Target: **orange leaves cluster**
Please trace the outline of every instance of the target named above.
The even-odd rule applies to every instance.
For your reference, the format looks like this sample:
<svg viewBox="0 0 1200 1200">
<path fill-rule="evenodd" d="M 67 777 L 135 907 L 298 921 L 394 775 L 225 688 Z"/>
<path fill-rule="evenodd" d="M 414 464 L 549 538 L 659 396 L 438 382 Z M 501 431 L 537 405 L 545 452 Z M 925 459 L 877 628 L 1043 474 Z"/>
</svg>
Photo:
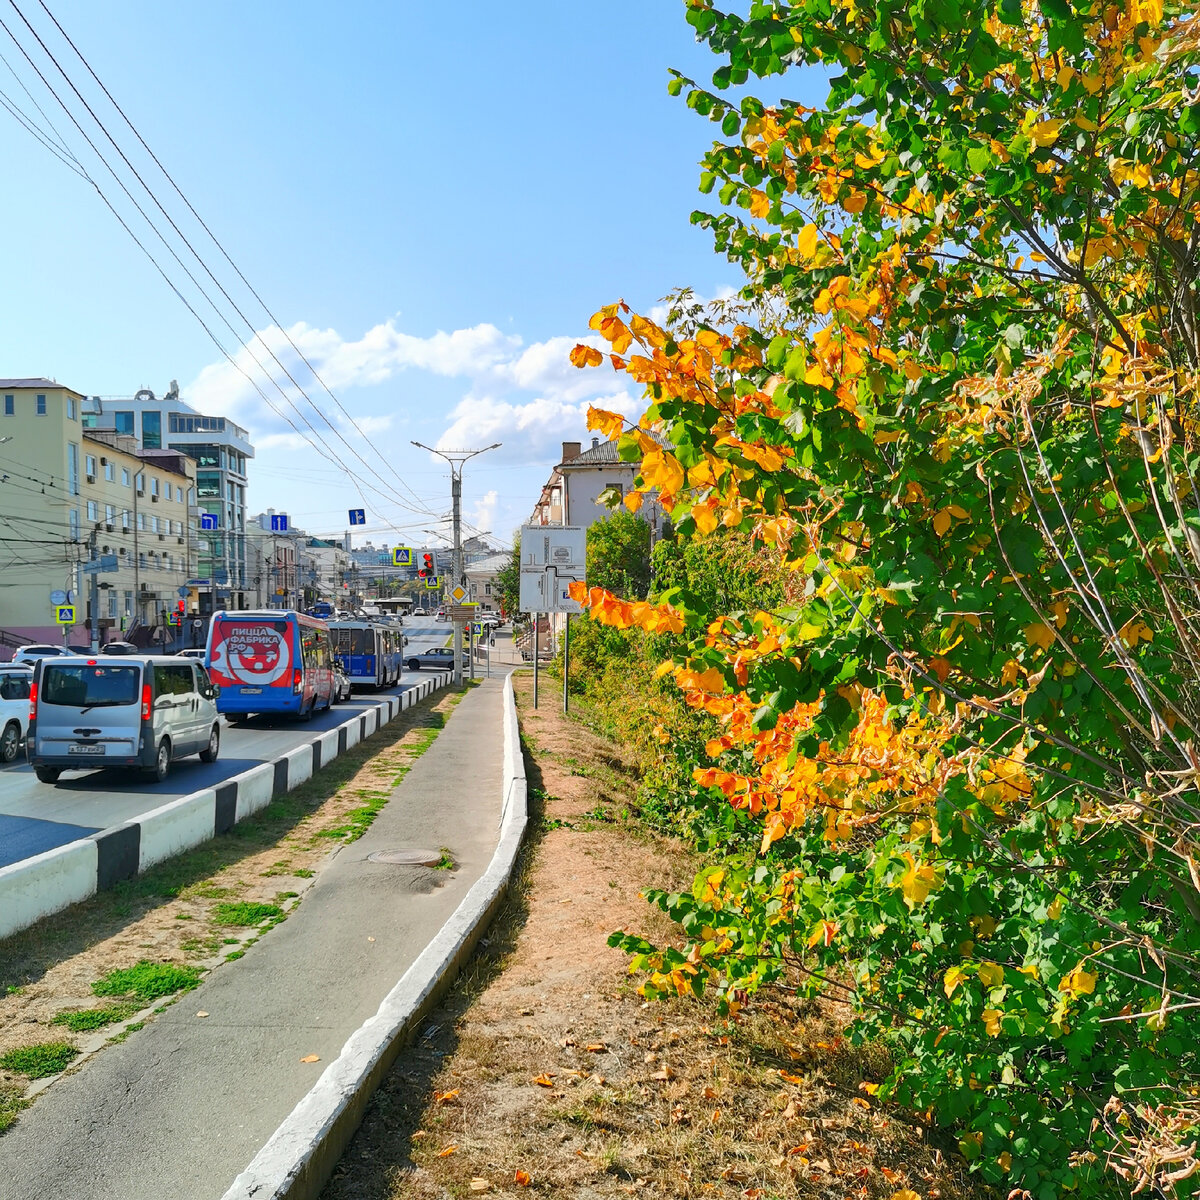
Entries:
<svg viewBox="0 0 1200 1200">
<path fill-rule="evenodd" d="M 661 634 L 668 633 L 677 634 L 683 631 L 684 625 L 682 615 L 669 605 L 656 605 L 641 601 L 626 601 L 598 587 L 588 588 L 584 582 L 572 582 L 568 589 L 570 597 L 588 608 L 593 618 L 604 624 L 617 628 L 639 627 L 650 633 Z"/>
</svg>

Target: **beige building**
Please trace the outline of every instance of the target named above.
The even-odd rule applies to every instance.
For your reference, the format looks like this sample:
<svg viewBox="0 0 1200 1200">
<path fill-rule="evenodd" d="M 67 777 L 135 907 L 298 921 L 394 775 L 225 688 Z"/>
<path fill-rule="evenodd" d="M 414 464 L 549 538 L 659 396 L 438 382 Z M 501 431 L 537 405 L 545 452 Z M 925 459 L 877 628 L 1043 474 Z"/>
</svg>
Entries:
<svg viewBox="0 0 1200 1200">
<path fill-rule="evenodd" d="M 81 569 L 94 555 L 115 557 L 116 569 L 98 574 L 98 618 L 103 641 L 119 637 L 123 625 L 160 626 L 165 611 L 175 607 L 178 591 L 194 571 L 194 465 L 183 455 L 173 451 L 138 451 L 135 439 L 107 431 L 84 430 L 81 421 L 83 395 L 49 379 L 0 379 L 0 658 L 8 659 L 16 646 L 33 640 L 86 645 L 90 576 Z M 57 626 L 53 597 L 68 592 L 74 601 L 76 625 Z"/>
</svg>

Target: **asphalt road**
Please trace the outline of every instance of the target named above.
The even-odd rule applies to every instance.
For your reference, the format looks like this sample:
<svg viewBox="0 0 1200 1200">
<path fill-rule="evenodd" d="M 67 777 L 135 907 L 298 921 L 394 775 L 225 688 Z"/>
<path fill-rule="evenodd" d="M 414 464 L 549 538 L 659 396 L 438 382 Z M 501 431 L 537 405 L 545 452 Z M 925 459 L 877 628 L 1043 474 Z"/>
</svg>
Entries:
<svg viewBox="0 0 1200 1200">
<path fill-rule="evenodd" d="M 419 677 L 405 668 L 400 685 L 387 691 L 355 691 L 350 699 L 304 723 L 288 718 L 256 717 L 236 727 L 223 720 L 220 758 L 214 764 L 203 764 L 196 755 L 173 764 L 169 777 L 161 783 L 148 782 L 135 772 L 98 771 L 65 773 L 54 786 L 40 783 L 22 757 L 8 767 L 0 767 L 0 868 L 134 818 L 179 797 L 216 784 L 265 761 L 273 760 L 317 734 L 340 725 L 357 712 L 376 704 L 381 696 L 404 691 Z M 427 619 L 406 625 L 407 654 L 446 644 L 452 626 Z"/>
</svg>

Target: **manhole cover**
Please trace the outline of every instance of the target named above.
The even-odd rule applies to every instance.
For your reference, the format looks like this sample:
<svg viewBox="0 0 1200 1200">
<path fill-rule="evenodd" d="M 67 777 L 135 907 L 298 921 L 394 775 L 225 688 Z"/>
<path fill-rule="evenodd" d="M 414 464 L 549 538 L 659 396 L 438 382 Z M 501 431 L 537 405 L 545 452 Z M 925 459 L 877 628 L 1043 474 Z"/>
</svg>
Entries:
<svg viewBox="0 0 1200 1200">
<path fill-rule="evenodd" d="M 418 848 L 385 850 L 373 853 L 368 856 L 368 861 L 393 865 L 414 865 L 435 866 L 439 864 L 442 858 L 441 852 Z"/>
</svg>

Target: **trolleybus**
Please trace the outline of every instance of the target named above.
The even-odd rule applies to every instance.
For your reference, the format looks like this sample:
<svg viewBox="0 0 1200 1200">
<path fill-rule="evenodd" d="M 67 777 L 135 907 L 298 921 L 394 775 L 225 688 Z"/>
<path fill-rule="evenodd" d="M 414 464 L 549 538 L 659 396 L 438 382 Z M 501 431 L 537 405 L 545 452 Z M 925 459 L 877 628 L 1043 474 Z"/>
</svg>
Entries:
<svg viewBox="0 0 1200 1200">
<path fill-rule="evenodd" d="M 339 620 L 328 623 L 333 652 L 348 676 L 353 687 L 389 687 L 399 682 L 402 668 L 403 635 L 401 630 L 366 620 Z"/>
</svg>

